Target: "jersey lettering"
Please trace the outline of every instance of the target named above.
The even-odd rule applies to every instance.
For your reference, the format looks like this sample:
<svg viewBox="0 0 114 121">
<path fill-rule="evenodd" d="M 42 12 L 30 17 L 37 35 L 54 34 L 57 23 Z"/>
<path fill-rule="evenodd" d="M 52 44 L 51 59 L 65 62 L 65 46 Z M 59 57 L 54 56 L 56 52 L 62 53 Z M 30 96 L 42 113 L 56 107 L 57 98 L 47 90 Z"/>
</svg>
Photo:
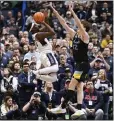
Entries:
<svg viewBox="0 0 114 121">
<path fill-rule="evenodd" d="M 78 44 L 80 43 L 79 39 L 75 39 L 73 42 L 73 48 L 74 50 L 78 50 Z"/>
<path fill-rule="evenodd" d="M 57 64 L 56 63 L 55 59 L 52 54 L 52 53 L 47 53 L 47 56 L 49 60 L 51 65 Z"/>
</svg>

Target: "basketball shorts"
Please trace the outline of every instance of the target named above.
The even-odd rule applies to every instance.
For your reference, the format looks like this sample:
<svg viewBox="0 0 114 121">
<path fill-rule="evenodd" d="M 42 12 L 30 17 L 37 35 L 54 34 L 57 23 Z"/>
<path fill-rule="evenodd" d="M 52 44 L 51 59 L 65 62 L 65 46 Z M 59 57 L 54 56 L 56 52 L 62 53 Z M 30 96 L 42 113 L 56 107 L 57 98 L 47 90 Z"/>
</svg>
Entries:
<svg viewBox="0 0 114 121">
<path fill-rule="evenodd" d="M 40 53 L 40 58 L 41 64 L 45 67 L 49 67 L 54 65 L 58 65 L 58 63 L 53 53 L 51 52 L 49 53 Z"/>
<path fill-rule="evenodd" d="M 81 82 L 84 82 L 88 77 L 88 72 L 90 68 L 90 64 L 86 62 L 80 62 L 82 63 L 77 63 L 75 67 L 75 71 L 73 75 L 73 79 L 74 77 L 77 81 Z"/>
</svg>

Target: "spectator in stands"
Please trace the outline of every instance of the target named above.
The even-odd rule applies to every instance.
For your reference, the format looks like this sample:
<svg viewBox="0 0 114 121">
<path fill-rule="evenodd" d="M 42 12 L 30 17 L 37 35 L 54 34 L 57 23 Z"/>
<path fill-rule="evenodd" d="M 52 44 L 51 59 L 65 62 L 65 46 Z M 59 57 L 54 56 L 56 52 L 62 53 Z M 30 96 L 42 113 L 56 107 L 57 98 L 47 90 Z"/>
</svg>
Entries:
<svg viewBox="0 0 114 121">
<path fill-rule="evenodd" d="M 33 92 L 35 93 L 31 96 L 30 101 L 27 102 L 22 109 L 23 112 L 27 114 L 28 115 L 26 115 L 28 120 L 44 120 L 45 118 L 46 108 L 43 102 L 41 102 L 41 98 L 40 100 L 41 94 L 38 92 Z"/>
<path fill-rule="evenodd" d="M 13 53 L 11 49 L 10 43 L 6 41 L 5 42 L 5 52 L 9 59 L 9 61 L 12 57 Z"/>
<path fill-rule="evenodd" d="M 0 99 L 2 99 L 7 96 L 13 97 L 12 98 L 13 102 L 14 102 L 19 105 L 19 100 L 18 91 L 15 91 L 14 93 L 13 88 L 10 84 L 6 89 L 7 91 L 4 93 L 3 98 Z"/>
<path fill-rule="evenodd" d="M 29 45 L 29 39 L 22 37 L 20 41 L 20 45 L 23 47 L 25 44 Z"/>
<path fill-rule="evenodd" d="M 80 5 L 79 8 L 78 12 L 77 10 L 77 15 L 80 20 L 82 20 L 86 19 L 86 15 L 87 15 L 85 10 L 84 12 L 84 8 L 83 5 Z"/>
<path fill-rule="evenodd" d="M 10 34 L 9 38 L 9 42 L 13 43 L 15 38 L 16 37 L 12 34 Z"/>
<path fill-rule="evenodd" d="M 12 11 L 8 11 L 6 21 L 7 21 L 7 25 L 11 24 L 10 23 L 11 18 L 13 18 L 13 14 Z"/>
<path fill-rule="evenodd" d="M 61 49 L 59 44 L 58 43 L 55 47 L 54 54 L 57 60 L 58 61 L 59 61 L 60 49 Z"/>
<path fill-rule="evenodd" d="M 0 16 L 0 28 L 4 27 L 5 25 L 5 20 L 3 15 L 1 13 Z"/>
<path fill-rule="evenodd" d="M 113 55 L 113 43 L 111 42 L 106 46 L 109 47 L 111 55 L 112 57 Z"/>
<path fill-rule="evenodd" d="M 112 24 L 109 24 L 107 21 L 101 29 L 101 31 L 103 38 L 104 38 L 106 34 L 109 34 L 111 37 L 112 33 L 112 29 L 111 31 L 112 27 Z"/>
<path fill-rule="evenodd" d="M 70 11 L 67 11 L 66 14 L 66 21 L 69 22 L 71 28 L 76 29 L 76 24 L 75 26 L 74 18 L 72 16 Z"/>
<path fill-rule="evenodd" d="M 18 62 L 14 62 L 12 66 L 12 72 L 14 77 L 18 78 L 18 77 L 21 72 L 21 66 L 19 62 L 17 61 Z"/>
<path fill-rule="evenodd" d="M 16 18 L 11 18 L 10 21 L 9 26 L 8 24 L 9 30 L 9 34 L 12 34 L 16 36 L 18 35 L 18 26 L 16 26 L 15 19 Z"/>
<path fill-rule="evenodd" d="M 18 26 L 18 29 L 21 30 L 22 30 L 22 13 L 19 11 L 18 10 L 16 21 L 16 26 Z"/>
<path fill-rule="evenodd" d="M 92 26 L 92 28 L 88 31 L 93 33 L 93 35 L 96 35 L 98 39 L 99 43 L 102 39 L 101 32 L 102 31 L 98 30 L 98 27 L 96 23 L 93 23 Z"/>
<path fill-rule="evenodd" d="M 22 54 L 26 55 L 24 54 L 28 53 L 29 49 L 29 46 L 26 44 L 25 44 L 22 49 Z"/>
<path fill-rule="evenodd" d="M 63 80 L 61 79 L 65 77 L 65 72 L 66 68 L 69 68 L 72 74 L 73 72 L 73 67 L 70 65 L 66 63 L 66 57 L 64 55 L 60 55 L 60 62 L 58 74 L 58 79 L 61 80 Z"/>
<path fill-rule="evenodd" d="M 12 44 L 13 48 L 13 49 L 18 48 L 20 47 L 19 42 L 16 41 L 12 43 L 13 45 Z"/>
<path fill-rule="evenodd" d="M 37 58 L 37 62 L 39 59 L 39 54 L 40 53 L 36 52 L 35 47 L 35 43 L 33 42 L 31 42 L 29 46 L 29 52 L 25 54 L 24 58 L 25 59 L 23 60 L 28 59 L 30 62 L 33 55 L 34 56 Z"/>
<path fill-rule="evenodd" d="M 47 108 L 52 109 L 50 108 L 54 108 L 58 105 L 58 101 L 57 92 L 53 89 L 53 85 L 52 82 L 47 82 L 45 83 L 44 92 L 42 94 L 42 100 L 45 104 Z M 47 111 L 46 115 L 48 119 L 49 120 L 53 119 L 57 119 L 57 116 L 52 114 L 48 112 Z"/>
<path fill-rule="evenodd" d="M 100 93 L 101 91 L 101 93 L 103 96 L 103 102 L 104 100 L 103 106 L 104 116 L 104 120 L 108 120 L 108 116 L 109 104 L 109 96 L 112 92 L 112 86 L 109 80 L 107 80 L 106 73 L 107 72 L 103 69 L 100 69 L 98 73 L 98 78 L 97 76 L 95 87 Z"/>
<path fill-rule="evenodd" d="M 99 70 L 104 68 L 105 69 L 107 70 L 105 71 L 109 71 L 110 70 L 110 66 L 105 60 L 101 52 L 99 52 L 99 53 L 96 57 L 90 64 L 91 68 L 89 72 L 89 75 L 93 76 L 97 76 L 97 74 Z"/>
<path fill-rule="evenodd" d="M 111 16 L 111 13 L 107 2 L 104 2 L 101 9 L 100 13 L 103 14 L 101 13 L 106 12 L 109 17 Z"/>
<path fill-rule="evenodd" d="M 65 93 L 68 89 L 70 81 L 71 81 L 70 78 L 67 78 L 65 81 L 65 83 L 64 88 L 59 91 L 58 94 L 59 92 L 60 103 L 65 99 L 63 98 L 67 95 L 64 95 L 67 93 Z M 73 95 L 70 101 L 73 103 L 76 103 L 77 95 L 76 97 L 76 92 L 75 90 L 75 95 Z"/>
<path fill-rule="evenodd" d="M 109 65 L 112 66 L 113 59 L 111 55 L 111 53 L 109 47 L 105 47 L 107 48 L 104 48 L 103 54 L 104 58 Z"/>
<path fill-rule="evenodd" d="M 23 31 L 19 31 L 18 33 L 18 37 L 19 41 L 20 43 L 20 41 L 23 36 Z"/>
<path fill-rule="evenodd" d="M 59 52 L 67 58 L 69 57 L 68 49 L 67 46 L 62 46 L 61 48 L 61 52 Z"/>
<path fill-rule="evenodd" d="M 23 33 L 23 37 L 26 39 L 28 39 L 28 35 L 29 37 L 28 32 L 29 31 L 24 31 Z"/>
<path fill-rule="evenodd" d="M 15 48 L 14 47 L 13 52 L 12 60 L 17 61 L 18 61 L 22 62 L 23 58 L 23 57 L 20 52 L 20 48 Z"/>
<path fill-rule="evenodd" d="M 91 39 L 92 42 L 94 46 L 100 47 L 98 46 L 100 46 L 100 42 L 98 41 L 98 37 L 95 35 L 93 35 Z"/>
<path fill-rule="evenodd" d="M 107 47 L 107 45 L 111 42 L 112 42 L 111 38 L 109 34 L 106 34 L 105 38 L 101 41 L 101 48 L 103 48 Z"/>
<path fill-rule="evenodd" d="M 1 62 L 0 60 L 1 64 L 0 62 L 0 67 L 3 68 L 7 67 L 8 61 L 9 63 L 9 58 L 5 53 L 3 49 L 2 43 L 1 45 L 0 43 L 0 58 Z"/>
<path fill-rule="evenodd" d="M 22 70 L 24 70 L 19 74 L 18 78 L 19 84 L 19 94 L 20 102 L 20 106 L 23 107 L 27 101 L 29 101 L 30 98 L 34 91 L 37 84 L 37 81 L 35 79 L 37 78 L 35 76 L 31 71 L 29 67 L 29 63 L 25 62 L 23 62 L 23 66 Z M 25 96 L 26 94 L 26 98 Z"/>
<path fill-rule="evenodd" d="M 88 53 L 89 61 L 91 61 L 91 57 L 93 56 L 93 51 L 92 53 L 93 49 L 93 43 L 91 42 L 89 42 L 88 47 Z"/>
<path fill-rule="evenodd" d="M 7 66 L 8 67 L 10 72 L 12 73 L 13 70 L 12 69 L 14 61 L 12 60 L 10 60 Z"/>
<path fill-rule="evenodd" d="M 104 48 L 103 54 L 104 58 L 109 65 L 110 65 L 110 69 L 108 73 L 107 71 L 107 75 L 108 81 L 109 79 L 112 84 L 113 82 L 113 73 L 112 75 L 113 69 L 113 55 L 111 55 L 111 51 L 109 47 L 105 47 L 107 48 Z"/>
<path fill-rule="evenodd" d="M 90 55 L 89 59 L 91 62 L 94 58 L 95 60 L 95 58 L 97 55 L 99 50 L 98 46 L 93 46 L 92 53 L 92 55 Z"/>
<path fill-rule="evenodd" d="M 86 84 L 86 88 L 87 88 L 84 92 L 84 97 L 83 104 L 85 111 L 86 117 L 89 118 L 90 116 L 94 118 L 96 120 L 102 120 L 103 118 L 103 114 L 104 114 L 102 109 L 101 108 L 101 107 L 103 103 L 103 98 L 100 92 L 96 91 L 94 88 L 93 82 L 90 80 L 88 80 Z M 72 116 L 73 118 L 73 115 Z"/>
<path fill-rule="evenodd" d="M 8 90 L 6 89 L 10 86 L 12 86 L 13 90 L 13 92 L 17 91 L 18 81 L 15 77 L 12 76 L 8 69 L 9 68 L 4 68 L 3 73 L 3 79 L 1 81 L 1 91 L 3 94 Z"/>
<path fill-rule="evenodd" d="M 66 68 L 64 73 L 65 75 L 63 78 L 59 79 L 59 84 L 60 90 L 64 88 L 65 84 L 67 79 L 70 79 L 72 76 L 72 72 L 71 74 L 70 68 Z"/>
<path fill-rule="evenodd" d="M 17 104 L 13 102 L 12 97 L 8 96 L 7 95 L 4 99 L 4 101 L 1 106 L 0 111 L 1 109 L 1 118 L 4 119 L 10 120 L 19 119 L 20 115 L 20 112 Z"/>
<path fill-rule="evenodd" d="M 34 22 L 33 17 L 33 16 L 35 12 L 34 10 L 30 10 L 30 15 L 26 20 L 26 26 L 33 22 Z"/>
</svg>

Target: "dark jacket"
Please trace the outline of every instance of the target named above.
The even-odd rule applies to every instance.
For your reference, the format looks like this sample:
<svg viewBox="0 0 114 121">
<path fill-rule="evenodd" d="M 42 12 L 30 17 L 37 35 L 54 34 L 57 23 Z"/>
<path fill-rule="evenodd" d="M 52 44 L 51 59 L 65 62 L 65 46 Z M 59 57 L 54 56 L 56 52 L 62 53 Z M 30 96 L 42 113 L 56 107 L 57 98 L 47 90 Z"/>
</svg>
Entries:
<svg viewBox="0 0 114 121">
<path fill-rule="evenodd" d="M 2 53 L 2 58 L 0 60 L 0 67 L 2 68 L 6 68 L 9 61 L 9 57 L 4 53 L 3 55 Z"/>
<path fill-rule="evenodd" d="M 55 108 L 56 105 L 58 105 L 58 96 L 56 91 L 53 91 L 52 94 L 52 96 L 50 100 L 49 93 L 45 92 L 42 92 L 42 95 L 41 98 L 42 96 L 41 100 L 45 103 L 47 107 L 50 105 L 52 105 L 52 108 Z"/>
<path fill-rule="evenodd" d="M 87 88 L 84 93 L 84 95 L 83 104 L 84 108 L 95 109 L 95 111 L 96 111 L 101 108 L 101 107 L 103 103 L 103 98 L 102 94 L 94 89 L 95 90 L 91 93 L 90 94 Z M 91 104 L 90 102 L 91 100 Z"/>
<path fill-rule="evenodd" d="M 29 101 L 31 96 L 33 93 L 35 89 L 35 85 L 36 86 L 33 82 L 34 78 L 35 80 L 35 76 L 32 72 L 30 75 L 30 83 L 28 83 L 28 74 L 23 72 L 21 72 L 18 77 L 19 85 L 18 89 L 19 91 L 19 97 L 21 102 L 25 101 L 24 102 L 23 104 L 24 104 L 28 101 Z"/>
<path fill-rule="evenodd" d="M 46 111 L 47 110 L 44 103 L 40 102 L 42 103 L 35 105 L 31 105 L 29 109 L 28 109 L 26 113 L 27 115 L 27 119 L 32 120 L 38 120 L 38 117 L 41 116 L 44 120 Z"/>
</svg>

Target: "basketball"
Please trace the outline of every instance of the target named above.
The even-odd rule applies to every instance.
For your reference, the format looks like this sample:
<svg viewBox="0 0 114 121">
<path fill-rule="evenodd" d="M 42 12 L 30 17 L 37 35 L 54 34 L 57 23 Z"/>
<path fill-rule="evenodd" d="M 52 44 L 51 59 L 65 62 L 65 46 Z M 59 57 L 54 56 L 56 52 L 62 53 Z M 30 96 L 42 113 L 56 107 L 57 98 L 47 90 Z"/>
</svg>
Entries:
<svg viewBox="0 0 114 121">
<path fill-rule="evenodd" d="M 33 15 L 33 19 L 34 19 L 36 23 L 41 22 L 43 22 L 45 20 L 45 16 L 42 12 L 38 12 Z"/>
</svg>

